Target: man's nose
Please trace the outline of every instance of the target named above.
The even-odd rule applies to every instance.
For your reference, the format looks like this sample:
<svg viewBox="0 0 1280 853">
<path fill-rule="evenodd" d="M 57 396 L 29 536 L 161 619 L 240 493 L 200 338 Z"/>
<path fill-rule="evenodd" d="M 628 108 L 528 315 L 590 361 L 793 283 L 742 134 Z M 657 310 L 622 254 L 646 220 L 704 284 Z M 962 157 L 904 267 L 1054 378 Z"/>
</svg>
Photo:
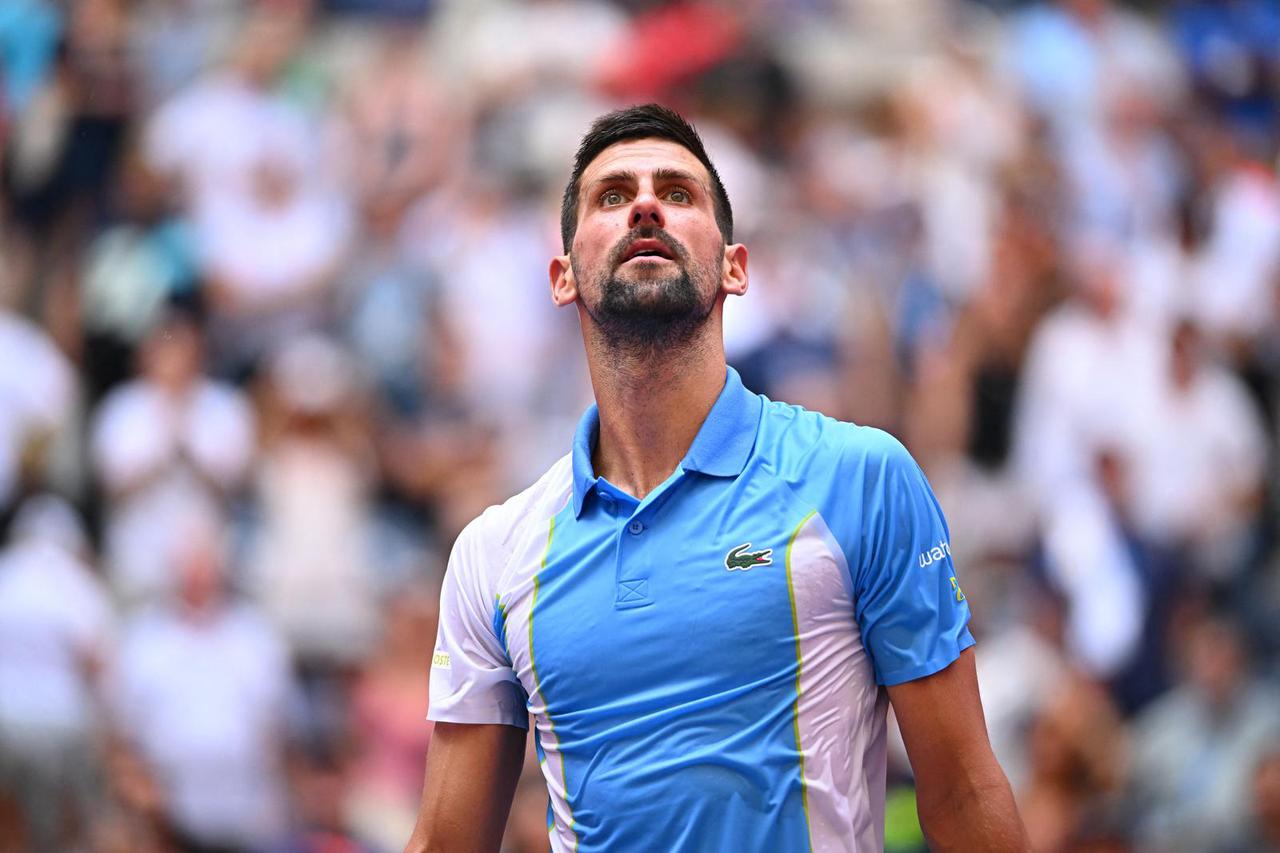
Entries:
<svg viewBox="0 0 1280 853">
<path fill-rule="evenodd" d="M 633 202 L 630 215 L 630 226 L 634 228 L 642 226 L 654 226 L 661 228 L 665 226 L 665 219 L 662 206 L 656 195 L 649 191 L 639 193 Z"/>
</svg>

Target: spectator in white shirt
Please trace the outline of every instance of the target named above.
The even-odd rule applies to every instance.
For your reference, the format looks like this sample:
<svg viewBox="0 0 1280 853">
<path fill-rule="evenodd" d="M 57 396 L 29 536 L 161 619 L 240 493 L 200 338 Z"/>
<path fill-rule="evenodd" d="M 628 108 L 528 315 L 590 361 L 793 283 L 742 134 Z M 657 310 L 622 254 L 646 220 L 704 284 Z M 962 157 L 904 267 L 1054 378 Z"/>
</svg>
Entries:
<svg viewBox="0 0 1280 853">
<path fill-rule="evenodd" d="M 284 825 L 282 758 L 284 716 L 291 683 L 287 652 L 279 636 L 253 607 L 229 597 L 223 587 L 224 548 L 218 518 L 191 516 L 179 525 L 183 546 L 178 565 L 179 583 L 177 593 L 166 603 L 136 615 L 125 628 L 114 686 L 114 704 L 121 733 L 144 761 L 167 795 L 166 812 L 180 846 L 266 847 L 278 839 Z"/>
<path fill-rule="evenodd" d="M 209 379 L 203 373 L 203 341 L 200 329 L 192 317 L 175 310 L 151 332 L 140 351 L 140 377 L 110 392 L 99 407 L 91 427 L 91 449 L 95 472 L 108 500 L 105 554 L 113 584 L 125 600 L 146 599 L 168 586 L 176 515 L 193 504 L 214 505 L 219 498 L 233 493 L 245 481 L 255 450 L 255 418 L 247 399 L 232 386 Z"/>
<path fill-rule="evenodd" d="M 10 545 L 0 552 L 0 797 L 10 796 L 19 804 L 27 850 L 66 849 L 85 839 L 74 837 L 89 824 L 100 770 L 93 749 L 97 698 L 97 677 L 110 654 L 115 618 L 103 587 L 84 560 L 88 545 L 83 526 L 73 509 L 60 499 L 45 494 L 23 502 L 15 517 Z"/>
<path fill-rule="evenodd" d="M 1154 329 L 1132 321 L 1126 311 L 1127 292 L 1123 286 L 1121 257 L 1110 243 L 1092 243 L 1078 247 L 1073 263 L 1077 289 L 1071 298 L 1044 316 L 1032 333 L 1022 372 L 1016 419 L 1015 465 L 1035 499 L 1040 515 L 1048 521 L 1061 507 L 1075 502 L 1081 489 L 1097 490 L 1095 463 L 1097 453 L 1114 442 L 1117 424 L 1127 423 L 1136 401 L 1158 383 L 1162 340 Z"/>
<path fill-rule="evenodd" d="M 1129 411 L 1130 454 L 1133 464 L 1131 515 L 1147 538 L 1176 545 L 1193 567 L 1213 578 L 1223 579 L 1242 569 L 1250 546 L 1249 535 L 1263 500 L 1268 451 L 1263 416 L 1239 377 L 1205 356 L 1203 337 L 1195 322 L 1185 318 L 1175 325 L 1163 379 L 1147 390 Z"/>
</svg>

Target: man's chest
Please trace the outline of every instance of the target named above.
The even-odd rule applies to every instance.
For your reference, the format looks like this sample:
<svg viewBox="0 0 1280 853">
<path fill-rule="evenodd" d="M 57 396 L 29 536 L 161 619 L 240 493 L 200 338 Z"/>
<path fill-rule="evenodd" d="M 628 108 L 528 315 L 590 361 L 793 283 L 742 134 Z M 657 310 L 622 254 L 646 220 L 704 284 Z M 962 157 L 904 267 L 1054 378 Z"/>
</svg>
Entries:
<svg viewBox="0 0 1280 853">
<path fill-rule="evenodd" d="M 788 491 L 763 482 L 740 481 L 704 483 L 649 506 L 603 501 L 577 516 L 561 512 L 549 531 L 545 550 L 530 580 L 508 589 L 503 607 L 510 660 L 527 692 L 553 712 L 612 709 L 622 713 L 644 713 L 645 709 L 744 695 L 768 686 L 792 690 L 803 654 L 821 653 L 824 634 L 846 638 L 856 632 L 847 569 L 816 514 Z"/>
</svg>

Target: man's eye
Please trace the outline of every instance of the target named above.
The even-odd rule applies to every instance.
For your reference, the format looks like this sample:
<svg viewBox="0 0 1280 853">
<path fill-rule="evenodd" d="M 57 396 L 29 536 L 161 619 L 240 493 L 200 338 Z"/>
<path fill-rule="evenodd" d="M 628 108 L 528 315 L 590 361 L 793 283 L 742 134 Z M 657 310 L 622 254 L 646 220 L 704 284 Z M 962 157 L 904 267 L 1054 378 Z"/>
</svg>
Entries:
<svg viewBox="0 0 1280 853">
<path fill-rule="evenodd" d="M 668 194 L 668 198 L 677 203 L 689 203 L 691 199 L 689 195 L 684 189 L 672 189 Z"/>
<path fill-rule="evenodd" d="M 601 198 L 602 203 L 607 206 L 611 206 L 623 203 L 625 199 L 622 193 L 616 190 L 611 190 L 604 193 Z"/>
</svg>

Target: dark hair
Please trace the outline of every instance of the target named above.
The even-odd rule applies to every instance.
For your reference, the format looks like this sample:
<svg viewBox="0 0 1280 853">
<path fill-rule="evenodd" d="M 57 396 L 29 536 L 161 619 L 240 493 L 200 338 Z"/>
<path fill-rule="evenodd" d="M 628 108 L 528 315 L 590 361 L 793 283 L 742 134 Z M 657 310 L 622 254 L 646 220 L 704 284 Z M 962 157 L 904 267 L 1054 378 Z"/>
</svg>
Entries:
<svg viewBox="0 0 1280 853">
<path fill-rule="evenodd" d="M 561 210 L 561 232 L 564 251 L 569 252 L 576 232 L 581 175 L 590 164 L 604 149 L 621 142 L 649 138 L 671 141 L 685 148 L 705 166 L 710 178 L 716 222 L 726 243 L 732 242 L 733 224 L 732 211 L 728 196 L 717 172 L 706 152 L 702 141 L 694 127 L 673 110 L 655 103 L 651 103 L 613 111 L 596 119 L 582 140 L 575 157 L 574 168 L 563 195 Z"/>
</svg>

